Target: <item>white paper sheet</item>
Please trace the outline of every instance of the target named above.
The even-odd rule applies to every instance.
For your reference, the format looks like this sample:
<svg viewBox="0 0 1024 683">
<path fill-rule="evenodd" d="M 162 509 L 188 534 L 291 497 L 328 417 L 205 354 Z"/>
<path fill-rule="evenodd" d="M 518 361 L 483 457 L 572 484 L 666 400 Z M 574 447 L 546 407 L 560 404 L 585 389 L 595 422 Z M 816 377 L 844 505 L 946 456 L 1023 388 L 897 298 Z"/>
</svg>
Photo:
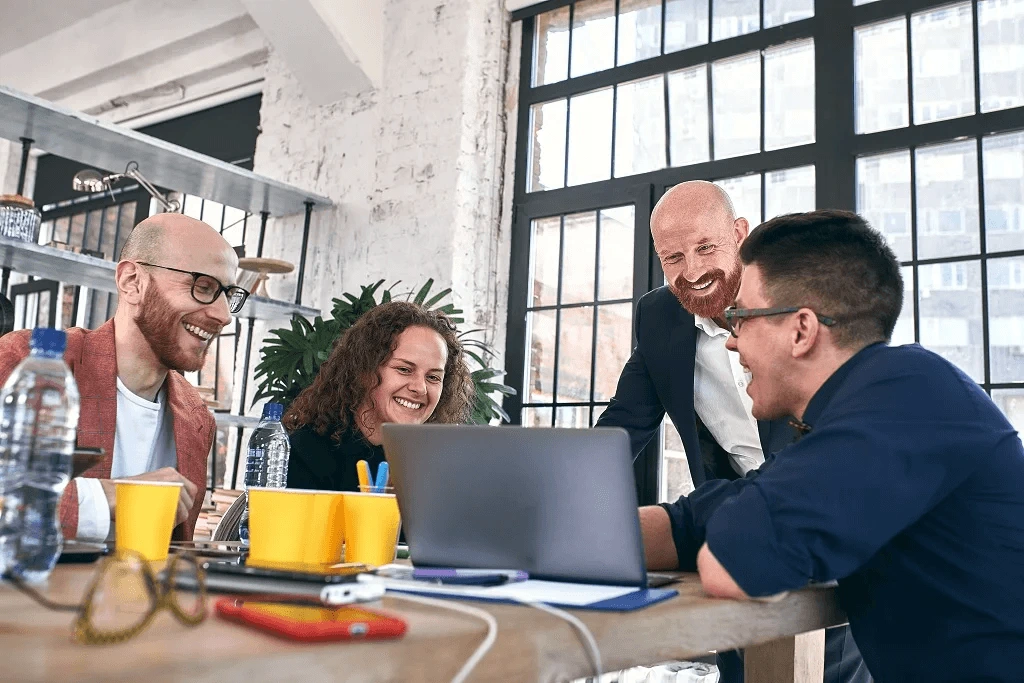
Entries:
<svg viewBox="0 0 1024 683">
<path fill-rule="evenodd" d="M 583 606 L 623 596 L 638 591 L 637 587 L 612 586 L 532 580 L 508 583 L 500 586 L 484 587 L 431 584 L 418 581 L 408 581 L 378 577 L 364 574 L 359 577 L 360 581 L 383 583 L 388 589 L 430 595 L 445 595 L 528 602 L 538 602 L 569 606 Z"/>
</svg>

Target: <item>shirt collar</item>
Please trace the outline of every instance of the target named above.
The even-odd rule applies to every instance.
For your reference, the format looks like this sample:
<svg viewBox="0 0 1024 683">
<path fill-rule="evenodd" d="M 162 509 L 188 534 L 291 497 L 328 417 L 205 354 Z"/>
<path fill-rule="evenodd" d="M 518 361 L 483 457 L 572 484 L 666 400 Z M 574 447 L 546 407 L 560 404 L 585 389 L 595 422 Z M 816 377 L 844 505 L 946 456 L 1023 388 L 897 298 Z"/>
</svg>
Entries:
<svg viewBox="0 0 1024 683">
<path fill-rule="evenodd" d="M 724 335 L 729 335 L 728 331 L 723 329 L 715 323 L 712 319 L 695 315 L 694 317 L 695 327 L 699 329 L 711 338 Z"/>
<path fill-rule="evenodd" d="M 800 431 L 808 431 L 816 423 L 846 379 L 853 370 L 876 354 L 880 349 L 886 347 L 885 342 L 876 342 L 862 349 L 849 359 L 830 376 L 817 391 L 808 404 L 803 417 L 802 426 L 796 425 Z"/>
</svg>

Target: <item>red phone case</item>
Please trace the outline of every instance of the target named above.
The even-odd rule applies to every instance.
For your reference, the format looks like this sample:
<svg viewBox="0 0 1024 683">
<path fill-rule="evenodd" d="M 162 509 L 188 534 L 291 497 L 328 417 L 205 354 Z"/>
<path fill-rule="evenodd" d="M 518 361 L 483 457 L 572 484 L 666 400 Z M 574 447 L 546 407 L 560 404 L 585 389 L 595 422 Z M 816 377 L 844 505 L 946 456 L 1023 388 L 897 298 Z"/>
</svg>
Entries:
<svg viewBox="0 0 1024 683">
<path fill-rule="evenodd" d="M 242 623 L 293 640 L 313 642 L 353 639 L 385 639 L 402 637 L 408 625 L 399 617 L 375 610 L 348 605 L 336 608 L 319 605 L 303 605 L 222 598 L 215 603 L 216 612 L 223 618 Z M 318 611 L 320 618 L 314 618 Z"/>
</svg>

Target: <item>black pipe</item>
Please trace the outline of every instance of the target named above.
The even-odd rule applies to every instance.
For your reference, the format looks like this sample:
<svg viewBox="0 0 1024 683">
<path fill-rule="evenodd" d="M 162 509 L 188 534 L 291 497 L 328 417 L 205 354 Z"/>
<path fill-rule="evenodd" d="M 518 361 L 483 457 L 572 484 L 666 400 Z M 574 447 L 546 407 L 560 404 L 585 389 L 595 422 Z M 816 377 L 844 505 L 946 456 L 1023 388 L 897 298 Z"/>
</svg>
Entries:
<svg viewBox="0 0 1024 683">
<path fill-rule="evenodd" d="M 26 179 L 28 162 L 31 147 L 35 140 L 21 136 L 22 148 L 22 156 L 17 185 L 16 194 L 22 195 Z"/>
<path fill-rule="evenodd" d="M 267 211 L 263 211 L 261 214 L 261 220 L 259 237 L 256 257 L 262 257 L 263 253 L 265 234 L 268 217 L 269 215 Z"/>
<path fill-rule="evenodd" d="M 301 304 L 304 278 L 305 265 L 310 227 L 311 216 L 313 205 L 312 201 L 305 201 L 305 211 L 304 228 L 301 248 L 295 301 L 296 305 Z"/>
</svg>

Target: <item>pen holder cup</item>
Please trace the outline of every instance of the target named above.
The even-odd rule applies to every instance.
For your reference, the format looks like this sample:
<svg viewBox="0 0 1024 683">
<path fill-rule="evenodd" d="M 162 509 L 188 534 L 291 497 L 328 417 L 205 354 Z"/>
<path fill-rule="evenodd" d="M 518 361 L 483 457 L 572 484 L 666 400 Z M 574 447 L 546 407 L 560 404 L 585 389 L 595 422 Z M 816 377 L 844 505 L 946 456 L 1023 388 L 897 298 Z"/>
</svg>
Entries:
<svg viewBox="0 0 1024 683">
<path fill-rule="evenodd" d="M 264 566 L 285 567 L 303 565 L 318 566 L 340 562 L 345 532 L 345 513 L 344 496 L 341 492 L 297 489 L 280 489 L 252 487 L 248 490 L 250 518 L 250 537 L 249 562 Z"/>
<path fill-rule="evenodd" d="M 401 523 L 396 496 L 392 493 L 346 492 L 344 496 L 344 511 L 346 523 L 346 538 L 345 561 L 377 566 L 394 562 Z"/>
</svg>

